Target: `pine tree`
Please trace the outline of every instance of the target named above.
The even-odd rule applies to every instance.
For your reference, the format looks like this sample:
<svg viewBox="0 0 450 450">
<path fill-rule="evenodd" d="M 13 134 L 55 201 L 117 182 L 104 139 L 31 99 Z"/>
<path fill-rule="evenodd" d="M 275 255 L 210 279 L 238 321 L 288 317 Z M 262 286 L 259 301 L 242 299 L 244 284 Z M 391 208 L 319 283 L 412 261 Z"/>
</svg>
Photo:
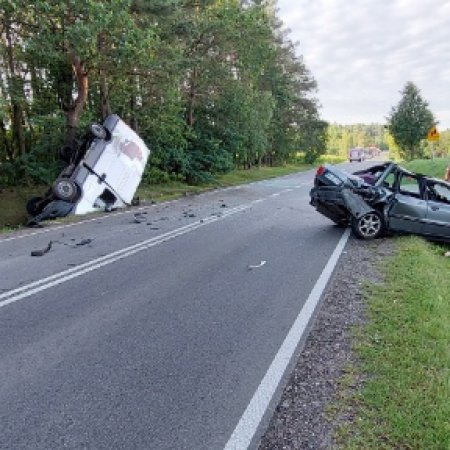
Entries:
<svg viewBox="0 0 450 450">
<path fill-rule="evenodd" d="M 422 139 L 426 137 L 428 131 L 435 122 L 434 116 L 428 107 L 428 103 L 421 97 L 419 89 L 411 82 L 407 82 L 402 92 L 402 98 L 397 106 L 393 107 L 389 119 L 388 128 L 396 143 L 400 149 L 402 157 L 411 160 L 419 156 L 420 149 L 418 145 Z"/>
</svg>

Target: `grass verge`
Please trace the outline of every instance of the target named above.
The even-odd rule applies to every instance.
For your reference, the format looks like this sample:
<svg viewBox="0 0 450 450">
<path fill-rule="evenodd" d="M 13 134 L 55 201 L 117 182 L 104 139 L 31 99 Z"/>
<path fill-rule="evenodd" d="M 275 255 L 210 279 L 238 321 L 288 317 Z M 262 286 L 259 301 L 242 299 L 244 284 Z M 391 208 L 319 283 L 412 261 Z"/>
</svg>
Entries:
<svg viewBox="0 0 450 450">
<path fill-rule="evenodd" d="M 440 179 L 443 179 L 447 166 L 450 165 L 450 158 L 436 158 L 434 159 L 419 159 L 411 161 L 412 162 L 405 163 L 405 167 L 414 172 L 421 173 L 433 177 Z"/>
<path fill-rule="evenodd" d="M 148 200 L 158 202 L 170 200 L 178 198 L 188 194 L 196 194 L 217 188 L 233 186 L 266 179 L 277 177 L 311 169 L 312 165 L 286 165 L 281 167 L 267 167 L 255 168 L 248 170 L 236 170 L 227 174 L 218 177 L 214 183 L 197 186 L 193 186 L 180 182 L 174 182 L 158 185 L 141 185 L 138 190 L 137 195 L 143 200 Z M 33 187 L 26 187 L 6 188 L 0 190 L 0 232 L 6 232 L 19 227 L 25 223 L 27 219 L 27 215 L 25 207 L 27 200 L 35 196 L 40 196 L 48 189 L 44 186 L 37 186 Z M 71 220 L 74 221 L 74 216 L 71 216 Z"/>
<path fill-rule="evenodd" d="M 27 219 L 26 203 L 30 198 L 41 195 L 45 192 L 46 188 L 41 186 L 34 187 L 9 187 L 0 189 L 0 232 L 6 232 L 16 228 L 25 223 Z"/>
<path fill-rule="evenodd" d="M 371 285 L 368 290 L 368 324 L 357 332 L 356 353 L 361 364 L 356 373 L 354 367 L 346 373 L 342 383 L 344 389 L 358 384 L 357 380 L 366 379 L 362 389 L 344 399 L 338 400 L 338 406 L 350 420 L 345 421 L 337 430 L 337 441 L 341 448 L 358 449 L 450 449 L 450 285 L 447 280 L 450 273 L 450 258 L 443 257 L 444 249 L 417 238 L 401 238 L 399 242 L 398 254 L 388 260 L 384 268 L 385 282 L 381 285 Z"/>
<path fill-rule="evenodd" d="M 160 201 L 164 201 L 177 198 L 187 194 L 196 194 L 218 188 L 224 188 L 281 176 L 311 169 L 312 165 L 287 165 L 280 167 L 269 167 L 253 168 L 249 170 L 236 170 L 226 174 L 217 177 L 214 183 L 193 186 L 180 182 L 174 182 L 157 185 L 141 185 L 138 190 L 139 197 L 146 200 Z"/>
</svg>

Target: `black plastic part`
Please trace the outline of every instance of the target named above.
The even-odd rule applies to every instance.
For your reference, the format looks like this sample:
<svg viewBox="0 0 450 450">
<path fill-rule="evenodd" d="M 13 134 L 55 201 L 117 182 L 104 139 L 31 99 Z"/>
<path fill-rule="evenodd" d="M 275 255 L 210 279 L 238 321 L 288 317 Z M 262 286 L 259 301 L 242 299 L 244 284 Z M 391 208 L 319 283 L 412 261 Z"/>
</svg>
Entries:
<svg viewBox="0 0 450 450">
<path fill-rule="evenodd" d="M 29 215 L 34 216 L 35 216 L 42 212 L 43 209 L 46 205 L 43 198 L 41 197 L 33 197 L 27 201 L 26 205 L 26 209 Z"/>
<path fill-rule="evenodd" d="M 38 226 L 41 221 L 45 220 L 54 219 L 60 217 L 65 217 L 71 213 L 75 205 L 71 203 L 60 200 L 56 200 L 49 203 L 42 211 L 42 212 L 31 219 L 27 222 L 27 226 Z"/>
</svg>

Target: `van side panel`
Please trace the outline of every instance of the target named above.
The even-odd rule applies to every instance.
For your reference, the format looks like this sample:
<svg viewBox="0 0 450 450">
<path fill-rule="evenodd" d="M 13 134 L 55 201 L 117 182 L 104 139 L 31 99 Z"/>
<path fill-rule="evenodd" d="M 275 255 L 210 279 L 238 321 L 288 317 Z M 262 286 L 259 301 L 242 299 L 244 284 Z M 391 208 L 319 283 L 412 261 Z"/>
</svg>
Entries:
<svg viewBox="0 0 450 450">
<path fill-rule="evenodd" d="M 84 176 L 80 176 L 82 195 L 75 209 L 75 214 L 82 214 L 102 208 L 104 204 L 100 197 L 107 190 L 118 200 L 111 206 L 115 208 L 130 204 L 142 177 L 150 152 L 141 138 L 117 116 L 113 115 L 105 119 L 104 126 L 110 131 L 110 138 L 106 140 L 94 139 L 81 164 L 83 168 L 79 170 Z"/>
</svg>

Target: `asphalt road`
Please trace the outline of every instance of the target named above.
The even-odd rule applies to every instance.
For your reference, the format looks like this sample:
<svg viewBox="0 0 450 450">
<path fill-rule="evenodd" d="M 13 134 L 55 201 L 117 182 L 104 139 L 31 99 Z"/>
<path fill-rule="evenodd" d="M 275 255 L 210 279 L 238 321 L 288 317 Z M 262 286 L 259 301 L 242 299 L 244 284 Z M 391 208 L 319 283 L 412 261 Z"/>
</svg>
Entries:
<svg viewBox="0 0 450 450">
<path fill-rule="evenodd" d="M 308 204 L 313 172 L 307 172 L 119 213 L 114 213 L 70 225 L 56 224 L 0 237 L 0 449 L 104 448 L 145 449 L 223 449 L 227 443 L 343 234 L 342 230 L 318 214 Z M 253 447 L 271 414 L 267 411 L 253 440 Z M 42 256 L 31 256 L 31 251 L 44 249 L 51 240 L 52 248 Z M 364 165 L 352 164 L 354 170 Z"/>
</svg>

